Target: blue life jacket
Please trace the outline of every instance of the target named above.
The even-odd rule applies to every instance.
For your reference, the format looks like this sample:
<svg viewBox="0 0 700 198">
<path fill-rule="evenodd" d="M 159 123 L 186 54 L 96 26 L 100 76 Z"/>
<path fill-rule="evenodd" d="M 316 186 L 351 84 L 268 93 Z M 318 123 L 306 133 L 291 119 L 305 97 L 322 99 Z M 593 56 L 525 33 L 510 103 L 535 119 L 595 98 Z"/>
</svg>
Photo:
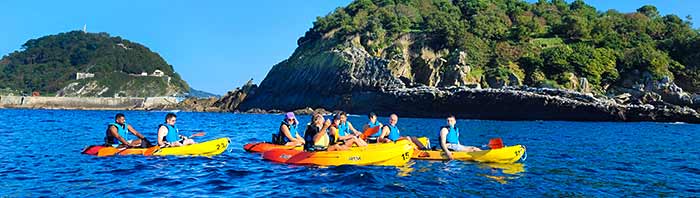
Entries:
<svg viewBox="0 0 700 198">
<path fill-rule="evenodd" d="M 295 138 L 296 138 L 297 135 L 299 135 L 297 128 L 298 125 L 296 124 L 290 124 L 285 121 L 280 124 L 287 126 L 289 130 L 291 136 Z M 288 137 L 284 135 L 280 129 L 279 134 L 279 136 L 283 138 L 284 142 L 287 143 L 291 141 L 291 140 L 287 138 Z"/>
<path fill-rule="evenodd" d="M 387 128 L 388 126 L 390 130 L 388 136 L 387 134 L 387 138 L 393 141 L 395 141 L 399 139 L 400 138 L 400 134 L 399 130 L 396 126 L 392 125 L 387 125 Z"/>
<path fill-rule="evenodd" d="M 179 134 L 179 130 L 173 125 L 170 125 L 166 123 L 159 125 L 159 127 L 160 129 L 160 126 L 164 126 L 168 129 L 168 133 L 163 137 L 163 141 L 170 142 L 176 142 L 180 140 Z"/>
<path fill-rule="evenodd" d="M 459 129 L 455 126 L 452 127 L 448 126 L 444 126 L 441 128 L 446 128 L 449 130 L 447 135 L 446 136 L 446 143 L 455 144 L 460 144 L 459 141 Z M 442 137 L 440 135 L 440 132 L 438 132 L 438 137 Z"/>
<path fill-rule="evenodd" d="M 345 123 L 341 124 L 339 124 L 338 129 L 338 135 L 342 137 L 343 136 L 348 135 L 346 134 L 351 134 L 349 128 L 347 120 Z"/>
<path fill-rule="evenodd" d="M 373 122 L 375 123 L 368 122 L 368 127 L 371 128 L 377 127 L 380 126 L 381 123 L 378 121 Z M 370 136 L 371 137 L 379 137 L 381 135 L 381 131 L 378 131 L 378 132 Z"/>
<path fill-rule="evenodd" d="M 127 134 L 128 136 L 128 132 L 127 125 L 125 122 L 123 126 L 117 123 L 111 123 L 107 126 L 115 126 L 117 129 L 117 133 L 123 138 L 127 141 L 128 141 Z M 118 138 L 114 136 L 110 136 L 112 135 L 108 133 L 108 135 L 107 136 L 112 138 L 112 144 L 120 144 L 120 142 Z"/>
</svg>

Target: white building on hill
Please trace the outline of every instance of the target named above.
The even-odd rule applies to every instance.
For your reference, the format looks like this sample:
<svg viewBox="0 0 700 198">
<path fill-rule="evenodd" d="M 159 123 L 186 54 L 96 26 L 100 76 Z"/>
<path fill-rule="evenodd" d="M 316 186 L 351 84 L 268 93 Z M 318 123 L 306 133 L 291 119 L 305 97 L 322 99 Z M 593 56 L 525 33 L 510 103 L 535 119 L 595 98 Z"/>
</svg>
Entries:
<svg viewBox="0 0 700 198">
<path fill-rule="evenodd" d="M 84 79 L 88 78 L 92 78 L 94 77 L 94 73 L 81 72 L 77 72 L 76 75 L 76 80 Z"/>
<path fill-rule="evenodd" d="M 164 76 L 164 72 L 163 72 L 160 70 L 155 70 L 152 74 L 152 76 L 161 77 L 163 77 Z"/>
</svg>

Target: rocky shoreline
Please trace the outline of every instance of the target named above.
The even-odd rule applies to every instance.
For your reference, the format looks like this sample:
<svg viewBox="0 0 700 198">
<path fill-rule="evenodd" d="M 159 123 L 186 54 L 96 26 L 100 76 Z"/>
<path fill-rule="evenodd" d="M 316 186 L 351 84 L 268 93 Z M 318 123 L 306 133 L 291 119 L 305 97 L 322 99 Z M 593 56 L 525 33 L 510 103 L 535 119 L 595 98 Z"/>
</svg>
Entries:
<svg viewBox="0 0 700 198">
<path fill-rule="evenodd" d="M 693 108 L 686 106 L 676 105 L 659 100 L 649 101 L 647 95 L 633 96 L 629 94 L 622 94 L 618 97 L 594 96 L 593 94 L 561 89 L 518 87 L 508 87 L 495 89 L 487 88 L 472 88 L 464 86 L 456 86 L 445 88 L 426 87 L 400 88 L 381 91 L 359 91 L 339 96 L 329 97 L 325 100 L 330 101 L 345 98 L 345 103 L 330 107 L 318 105 L 308 107 L 309 103 L 281 103 L 273 98 L 262 102 L 270 105 L 263 105 L 246 103 L 246 97 L 238 96 L 254 94 L 256 85 L 249 83 L 241 88 L 234 90 L 219 100 L 219 104 L 223 101 L 239 100 L 236 104 L 243 104 L 254 107 L 248 108 L 235 105 L 223 106 L 203 106 L 193 109 L 184 109 L 197 111 L 210 108 L 206 111 L 248 113 L 281 113 L 285 111 L 293 111 L 298 114 L 309 114 L 314 112 L 327 113 L 334 111 L 341 110 L 356 114 L 364 114 L 372 111 L 384 116 L 395 112 L 403 117 L 441 117 L 452 114 L 461 118 L 503 120 L 559 120 L 582 121 L 636 121 L 700 123 L 700 114 Z M 199 104 L 216 104 L 216 102 Z"/>
<path fill-rule="evenodd" d="M 197 112 L 224 112 L 262 114 L 278 114 L 288 111 L 301 115 L 306 115 L 314 113 L 329 114 L 335 111 L 341 110 L 356 114 L 363 114 L 373 112 L 383 115 L 395 113 L 403 117 L 441 117 L 452 114 L 462 118 L 500 120 L 559 120 L 582 121 L 643 121 L 700 123 L 700 114 L 692 108 L 658 101 L 653 104 L 634 104 L 630 101 L 644 100 L 644 98 L 626 98 L 626 103 L 621 103 L 619 98 L 610 98 L 561 89 L 514 87 L 501 88 L 497 89 L 460 87 L 437 88 L 424 86 L 411 88 L 400 88 L 378 92 L 366 91 L 354 92 L 348 96 L 353 100 L 343 106 L 327 110 L 318 106 L 295 108 L 291 106 L 304 104 L 289 105 L 290 108 L 274 108 L 273 105 L 242 109 L 239 105 L 245 103 L 246 96 L 254 92 L 257 85 L 250 83 L 231 92 L 220 99 L 213 98 L 203 99 L 189 98 L 179 103 L 162 103 L 152 102 L 144 106 L 144 100 L 128 99 L 118 105 L 105 103 L 101 106 L 73 101 L 70 105 L 44 102 L 42 103 L 25 101 L 25 105 L 6 105 L 10 99 L 6 96 L 0 97 L 2 108 L 67 109 L 96 110 L 177 110 Z M 83 98 L 83 100 L 95 100 L 95 98 Z"/>
</svg>

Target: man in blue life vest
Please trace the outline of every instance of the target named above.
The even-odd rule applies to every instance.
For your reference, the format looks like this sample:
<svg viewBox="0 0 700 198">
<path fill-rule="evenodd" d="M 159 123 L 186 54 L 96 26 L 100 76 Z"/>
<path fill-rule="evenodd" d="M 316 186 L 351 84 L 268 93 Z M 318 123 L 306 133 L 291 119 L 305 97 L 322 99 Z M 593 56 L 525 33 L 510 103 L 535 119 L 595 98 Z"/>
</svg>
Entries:
<svg viewBox="0 0 700 198">
<path fill-rule="evenodd" d="M 366 146 L 367 144 L 365 141 L 358 137 L 362 135 L 362 133 L 356 130 L 353 126 L 347 119 L 347 115 L 345 112 L 341 112 L 336 115 L 339 118 L 340 122 L 338 126 L 338 139 L 342 141 L 344 141 L 350 139 L 354 139 L 355 143 L 359 146 Z"/>
<path fill-rule="evenodd" d="M 378 127 L 381 129 L 383 125 L 382 123 L 377 120 L 377 115 L 374 113 L 372 112 L 368 114 L 368 116 L 369 122 L 363 126 L 363 131 L 367 132 L 366 131 L 371 128 Z M 376 143 L 379 136 L 381 136 L 382 132 L 381 130 L 380 130 L 375 133 L 371 135 L 368 137 L 367 138 L 368 143 Z"/>
<path fill-rule="evenodd" d="M 398 118 L 399 117 L 395 114 L 391 114 L 389 117 L 389 122 L 388 124 L 383 126 L 381 131 L 381 135 L 378 137 L 377 142 L 384 142 L 382 143 L 390 142 L 394 142 L 400 139 L 400 132 L 397 126 Z"/>
<path fill-rule="evenodd" d="M 298 131 L 298 123 L 293 112 L 289 112 L 285 114 L 285 119 L 280 125 L 279 132 L 279 136 L 282 140 L 285 145 L 289 146 L 293 146 L 304 145 L 305 141 L 301 134 Z"/>
<path fill-rule="evenodd" d="M 134 129 L 131 125 L 127 124 L 124 114 L 118 113 L 115 117 L 115 122 L 109 124 L 106 131 L 105 144 L 110 145 L 116 147 L 135 147 L 141 145 L 141 140 L 144 139 L 144 136 Z M 133 140 L 128 140 L 128 133 L 131 133 L 139 139 Z"/>
<path fill-rule="evenodd" d="M 174 113 L 168 113 L 166 116 L 165 123 L 160 125 L 158 131 L 158 145 L 162 147 L 167 147 L 180 146 L 194 144 L 196 143 L 193 140 L 179 134 L 179 131 L 175 125 L 177 117 Z"/>
<path fill-rule="evenodd" d="M 456 120 L 455 116 L 451 115 L 447 117 L 447 126 L 443 126 L 440 131 L 438 135 L 441 147 L 451 161 L 454 159 L 452 155 L 451 151 L 462 151 L 466 152 L 481 151 L 481 149 L 473 146 L 464 146 L 459 143 L 459 130 L 456 126 Z"/>
</svg>

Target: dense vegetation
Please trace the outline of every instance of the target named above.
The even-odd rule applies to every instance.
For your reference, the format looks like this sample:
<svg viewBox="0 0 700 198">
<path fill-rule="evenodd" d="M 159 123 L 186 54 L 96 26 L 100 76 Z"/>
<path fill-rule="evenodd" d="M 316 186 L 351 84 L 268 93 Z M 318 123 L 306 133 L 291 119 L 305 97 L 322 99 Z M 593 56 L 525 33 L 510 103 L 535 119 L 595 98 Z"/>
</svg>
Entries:
<svg viewBox="0 0 700 198">
<path fill-rule="evenodd" d="M 29 40 L 22 46 L 22 50 L 11 53 L 3 57 L 0 63 L 0 88 L 7 88 L 26 93 L 37 91 L 45 93 L 55 93 L 71 82 L 81 82 L 87 80 L 75 81 L 76 72 L 93 72 L 98 83 L 112 88 L 108 93 L 123 91 L 118 89 L 128 81 L 134 81 L 130 84 L 154 84 L 149 81 L 164 81 L 160 78 L 148 77 L 137 80 L 127 74 L 139 74 L 143 72 L 151 74 L 157 69 L 163 71 L 165 75 L 172 77 L 171 83 L 185 91 L 189 89 L 187 85 L 174 70 L 172 66 L 167 64 L 157 53 L 152 52 L 144 46 L 118 37 L 112 37 L 106 33 L 84 33 L 80 31 L 73 31 Z M 165 87 L 161 86 L 155 88 L 162 89 Z M 135 88 L 139 86 L 129 86 Z"/>
<path fill-rule="evenodd" d="M 595 92 L 606 92 L 610 86 L 629 86 L 668 77 L 688 91 L 700 92 L 700 37 L 697 30 L 692 29 L 689 16 L 685 20 L 675 15 L 661 16 L 654 6 L 646 5 L 631 13 L 621 13 L 615 10 L 599 11 L 580 0 L 567 3 L 562 0 L 540 1 L 532 4 L 519 0 L 356 0 L 346 7 L 338 9 L 326 16 L 317 18 L 313 27 L 297 42 L 301 46 L 321 40 L 328 42 L 334 39 L 340 41 L 359 35 L 361 45 L 375 56 L 390 59 L 402 56 L 403 49 L 395 42 L 404 36 L 411 35 L 416 38 L 412 48 L 428 47 L 435 50 L 450 50 L 450 57 L 446 60 L 456 60 L 460 52 L 466 53 L 468 64 L 485 77 L 505 78 L 510 73 L 518 75 L 526 85 L 571 88 L 571 76 L 586 77 Z"/>
</svg>

